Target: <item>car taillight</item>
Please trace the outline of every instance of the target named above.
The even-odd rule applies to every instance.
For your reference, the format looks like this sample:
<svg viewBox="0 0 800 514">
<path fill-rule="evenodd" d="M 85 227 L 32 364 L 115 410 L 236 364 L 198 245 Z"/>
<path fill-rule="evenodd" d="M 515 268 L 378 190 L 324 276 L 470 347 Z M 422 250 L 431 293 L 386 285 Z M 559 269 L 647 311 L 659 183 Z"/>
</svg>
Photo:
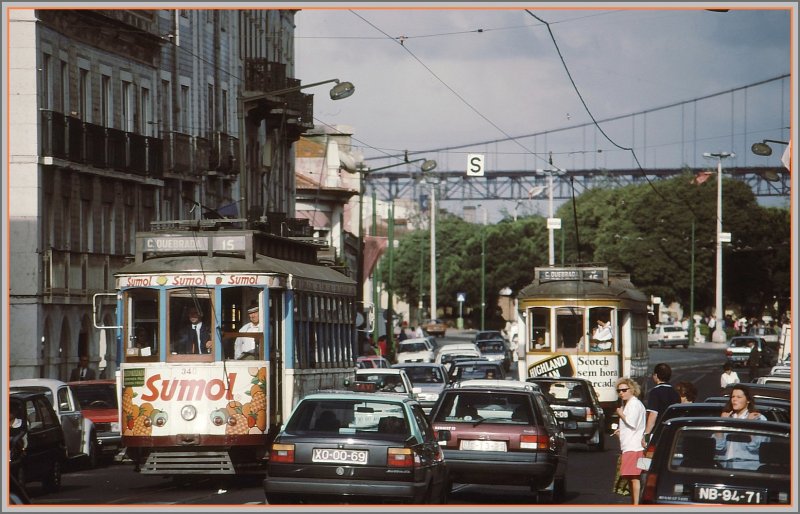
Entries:
<svg viewBox="0 0 800 514">
<path fill-rule="evenodd" d="M 544 449 L 548 449 L 550 446 L 550 440 L 549 436 L 545 435 L 520 435 L 520 448 L 529 450 Z"/>
<path fill-rule="evenodd" d="M 728 349 L 726 351 L 726 356 L 730 357 L 730 356 L 734 355 L 733 354 L 732 350 Z"/>
<path fill-rule="evenodd" d="M 410 448 L 388 448 L 387 455 L 387 467 L 399 467 L 401 468 L 412 467 L 420 463 L 418 458 Z"/>
<path fill-rule="evenodd" d="M 652 459 L 655 449 L 655 441 L 652 440 L 652 436 L 651 435 L 651 439 L 645 450 L 644 455 L 644 457 Z"/>
<path fill-rule="evenodd" d="M 595 414 L 592 408 L 586 406 L 585 411 L 585 417 L 586 421 L 594 421 Z"/>
<path fill-rule="evenodd" d="M 272 445 L 270 453 L 270 460 L 274 462 L 289 463 L 293 463 L 295 458 L 295 446 L 292 444 L 282 444 L 276 443 Z"/>
<path fill-rule="evenodd" d="M 640 503 L 651 503 L 655 501 L 656 493 L 657 473 L 653 472 L 648 472 L 646 479 L 640 498 Z"/>
</svg>

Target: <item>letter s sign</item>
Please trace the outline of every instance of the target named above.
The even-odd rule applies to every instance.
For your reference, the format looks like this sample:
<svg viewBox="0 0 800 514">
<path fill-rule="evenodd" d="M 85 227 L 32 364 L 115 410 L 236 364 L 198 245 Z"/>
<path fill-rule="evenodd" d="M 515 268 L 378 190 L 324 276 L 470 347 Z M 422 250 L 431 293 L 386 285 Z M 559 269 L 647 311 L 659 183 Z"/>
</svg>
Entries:
<svg viewBox="0 0 800 514">
<path fill-rule="evenodd" d="M 478 177 L 484 176 L 484 154 L 468 154 L 467 159 L 468 159 L 467 166 L 467 176 Z"/>
</svg>

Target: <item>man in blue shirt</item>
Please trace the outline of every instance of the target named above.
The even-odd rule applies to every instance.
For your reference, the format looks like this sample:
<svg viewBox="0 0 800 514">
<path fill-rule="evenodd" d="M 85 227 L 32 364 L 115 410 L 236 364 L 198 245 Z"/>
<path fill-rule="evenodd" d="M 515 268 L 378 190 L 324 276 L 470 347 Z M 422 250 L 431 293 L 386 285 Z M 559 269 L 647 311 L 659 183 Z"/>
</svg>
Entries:
<svg viewBox="0 0 800 514">
<path fill-rule="evenodd" d="M 648 391 L 646 404 L 647 418 L 643 441 L 643 447 L 647 445 L 650 435 L 657 424 L 660 420 L 661 415 L 670 405 L 681 402 L 679 394 L 669 383 L 671 376 L 671 367 L 665 363 L 659 363 L 654 368 L 652 378 L 656 385 Z"/>
</svg>

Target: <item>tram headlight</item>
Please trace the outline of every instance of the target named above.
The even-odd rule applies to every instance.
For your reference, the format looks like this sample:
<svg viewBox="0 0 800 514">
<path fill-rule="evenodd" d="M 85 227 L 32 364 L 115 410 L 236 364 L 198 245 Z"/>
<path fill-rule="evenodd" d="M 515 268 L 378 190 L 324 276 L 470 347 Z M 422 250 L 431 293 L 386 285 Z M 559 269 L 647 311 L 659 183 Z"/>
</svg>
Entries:
<svg viewBox="0 0 800 514">
<path fill-rule="evenodd" d="M 181 408 L 181 416 L 184 420 L 189 421 L 193 420 L 197 414 L 197 409 L 192 405 L 186 405 Z"/>
<path fill-rule="evenodd" d="M 153 422 L 157 427 L 161 427 L 165 425 L 167 421 L 168 417 L 166 412 L 160 411 L 159 411 L 152 416 Z"/>
<path fill-rule="evenodd" d="M 224 409 L 217 409 L 211 413 L 211 419 L 212 423 L 216 426 L 221 426 L 226 423 L 229 417 L 227 413 Z"/>
</svg>

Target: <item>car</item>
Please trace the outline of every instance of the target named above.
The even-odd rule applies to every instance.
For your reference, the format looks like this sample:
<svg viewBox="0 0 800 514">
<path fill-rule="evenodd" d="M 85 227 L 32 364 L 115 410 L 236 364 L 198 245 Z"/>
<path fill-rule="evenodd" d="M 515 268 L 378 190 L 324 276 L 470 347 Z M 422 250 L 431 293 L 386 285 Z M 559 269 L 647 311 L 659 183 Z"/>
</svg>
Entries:
<svg viewBox="0 0 800 514">
<path fill-rule="evenodd" d="M 779 375 L 767 375 L 756 378 L 755 383 L 760 384 L 766 384 L 779 386 L 783 386 L 788 388 L 791 387 L 791 379 L 789 376 Z"/>
<path fill-rule="evenodd" d="M 787 505 L 791 503 L 791 471 L 792 447 L 790 424 L 765 421 L 731 418 L 678 417 L 665 421 L 662 434 L 651 459 L 643 458 L 642 463 L 647 471 L 640 498 L 640 504 L 749 505 Z"/>
<path fill-rule="evenodd" d="M 355 373 L 355 382 L 370 382 L 375 384 L 375 390 L 380 392 L 395 393 L 403 395 L 415 399 L 417 394 L 422 390 L 414 387 L 406 374 L 402 369 L 393 368 L 389 368 L 361 369 L 357 369 Z"/>
<path fill-rule="evenodd" d="M 679 325 L 663 325 L 659 324 L 655 328 L 648 336 L 648 347 L 655 347 L 664 348 L 666 347 L 673 348 L 677 346 L 681 346 L 688 349 L 689 342 L 688 331 Z"/>
<path fill-rule="evenodd" d="M 780 362 L 771 368 L 769 375 L 772 376 L 780 376 L 791 377 L 791 366 L 789 362 L 784 363 Z"/>
<path fill-rule="evenodd" d="M 775 414 L 769 415 L 765 414 L 768 418 L 782 421 L 782 418 L 791 418 L 791 404 L 790 400 L 784 399 L 764 397 L 755 399 L 756 407 L 759 412 L 763 409 L 778 410 L 783 412 L 780 414 Z M 730 396 L 710 396 L 705 399 L 704 402 L 713 403 L 717 403 L 725 405 L 730 401 Z"/>
<path fill-rule="evenodd" d="M 434 358 L 434 354 L 433 347 L 428 339 L 424 338 L 411 338 L 397 343 L 396 356 L 397 363 L 410 362 L 433 362 Z"/>
<path fill-rule="evenodd" d="M 437 438 L 418 401 L 398 395 L 344 391 L 329 391 L 309 394 L 300 400 L 271 445 L 266 475 L 263 484 L 267 504 L 360 502 L 381 503 L 446 504 L 451 486 L 448 466 Z M 449 434 L 444 430 L 440 437 L 445 437 Z"/>
<path fill-rule="evenodd" d="M 478 331 L 475 335 L 472 342 L 476 344 L 481 341 L 486 340 L 499 339 L 506 340 L 501 331 L 495 330 L 485 330 L 483 331 Z"/>
<path fill-rule="evenodd" d="M 483 379 L 487 379 L 504 380 L 506 377 L 503 366 L 500 362 L 485 360 L 466 359 L 453 361 L 448 371 L 448 383 L 453 383 L 466 380 Z"/>
<path fill-rule="evenodd" d="M 503 367 L 507 372 L 510 368 L 512 357 L 510 349 L 506 340 L 502 338 L 494 338 L 492 339 L 484 339 L 477 342 L 476 345 L 481 353 L 482 356 L 489 360 L 501 363 Z"/>
<path fill-rule="evenodd" d="M 40 392 L 19 391 L 9 394 L 9 410 L 20 421 L 9 428 L 9 472 L 25 494 L 26 483 L 41 482 L 43 490 L 47 492 L 57 492 L 61 488 L 62 474 L 67 457 L 67 450 L 63 432 L 58 418 L 48 398 Z M 25 502 L 26 494 L 20 497 L 20 501 Z"/>
<path fill-rule="evenodd" d="M 68 383 L 77 398 L 84 416 L 93 422 L 95 430 L 95 441 L 97 446 L 92 452 L 93 456 L 109 463 L 122 448 L 120 415 L 116 381 L 109 379 L 96 380 L 73 382 Z"/>
<path fill-rule="evenodd" d="M 711 401 L 704 402 L 684 403 L 673 404 L 666 408 L 662 414 L 659 423 L 654 428 L 649 442 L 645 452 L 645 457 L 651 458 L 657 445 L 666 420 L 681 417 L 702 417 L 717 418 L 721 417 L 722 410 L 727 402 Z M 768 419 L 766 420 L 786 423 L 790 423 L 790 415 L 788 411 L 783 408 L 769 405 L 758 405 L 756 409 Z"/>
<path fill-rule="evenodd" d="M 427 333 L 436 337 L 445 337 L 446 332 L 448 327 L 444 321 L 440 319 L 432 319 L 425 321 L 422 325 L 423 330 Z"/>
<path fill-rule="evenodd" d="M 90 465 L 96 462 L 96 455 L 92 454 L 98 447 L 96 440 L 96 434 L 93 422 L 83 415 L 78 401 L 71 387 L 65 382 L 54 379 L 36 378 L 38 379 L 17 379 L 9 381 L 9 388 L 11 392 L 20 391 L 30 391 L 43 393 L 50 402 L 59 419 L 64 435 L 68 458 L 72 460 L 86 460 Z"/>
<path fill-rule="evenodd" d="M 391 365 L 389 361 L 385 358 L 380 356 L 374 355 L 370 355 L 368 356 L 359 356 L 356 360 L 356 364 L 357 368 L 363 369 L 378 368 L 389 368 Z"/>
<path fill-rule="evenodd" d="M 734 336 L 728 342 L 726 350 L 726 358 L 732 365 L 742 367 L 746 366 L 750 355 L 750 349 L 749 344 L 752 340 L 761 353 L 761 366 L 767 366 L 771 367 L 776 365 L 778 361 L 778 353 L 776 348 L 772 348 L 766 341 L 759 337 L 747 336 Z"/>
<path fill-rule="evenodd" d="M 751 326 L 748 330 L 746 335 L 751 336 L 759 337 L 765 340 L 768 344 L 777 345 L 779 341 L 779 334 L 774 328 L 766 326 Z"/>
<path fill-rule="evenodd" d="M 607 429 L 605 413 L 599 402 L 597 394 L 591 381 L 587 379 L 575 377 L 537 377 L 526 378 L 527 382 L 537 384 L 551 407 L 569 442 L 586 444 L 590 448 L 602 452 L 605 448 L 605 433 Z"/>
<path fill-rule="evenodd" d="M 447 370 L 443 365 L 434 363 L 398 363 L 391 367 L 404 370 L 409 378 L 414 388 L 421 390 L 416 395 L 419 402 L 422 406 L 425 413 L 428 414 L 435 403 L 438 399 L 441 392 L 445 387 L 447 383 Z"/>
<path fill-rule="evenodd" d="M 568 461 L 568 447 L 566 438 L 538 385 L 521 381 L 499 380 L 472 380 L 458 383 L 444 390 L 429 416 L 435 430 L 443 436 L 444 457 L 448 464 L 453 483 L 481 484 L 528 487 L 539 502 L 561 501 L 566 493 L 566 472 Z"/>
<path fill-rule="evenodd" d="M 446 365 L 452 361 L 456 357 L 462 356 L 464 357 L 477 358 L 481 357 L 480 351 L 474 343 L 451 343 L 438 348 L 436 352 L 434 362 Z"/>
</svg>

